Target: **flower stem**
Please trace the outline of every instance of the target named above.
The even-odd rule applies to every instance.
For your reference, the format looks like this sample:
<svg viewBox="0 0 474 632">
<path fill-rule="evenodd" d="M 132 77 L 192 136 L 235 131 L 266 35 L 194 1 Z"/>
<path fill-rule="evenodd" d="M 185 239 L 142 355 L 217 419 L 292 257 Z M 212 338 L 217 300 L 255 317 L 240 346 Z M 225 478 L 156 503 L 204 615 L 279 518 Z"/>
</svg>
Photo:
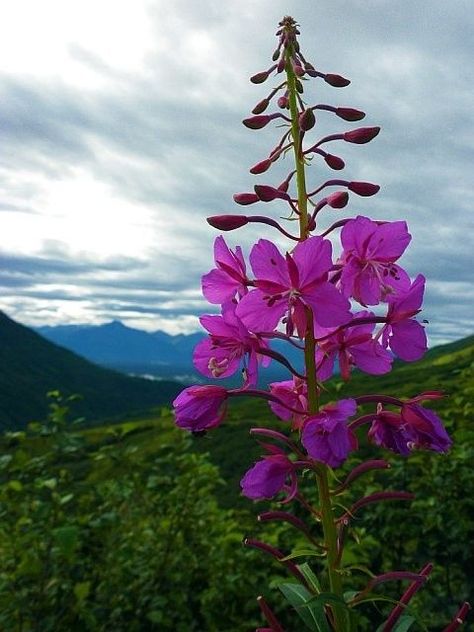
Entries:
<svg viewBox="0 0 474 632">
<path fill-rule="evenodd" d="M 308 236 L 307 194 L 305 176 L 305 165 L 302 147 L 302 135 L 299 128 L 299 114 L 297 98 L 296 77 L 291 63 L 292 47 L 287 48 L 286 69 L 288 94 L 296 169 L 296 179 L 301 241 L 305 240 Z M 329 467 L 321 463 L 317 473 L 317 482 L 319 495 L 320 513 L 324 536 L 324 544 L 327 550 L 327 560 L 330 592 L 342 597 L 342 582 L 338 567 L 340 558 L 337 547 L 337 533 L 330 493 L 328 476 Z M 316 347 L 312 310 L 308 307 L 306 311 L 307 321 L 307 329 L 305 337 L 305 362 L 308 393 L 308 405 L 309 413 L 317 413 L 319 409 L 319 396 L 317 378 L 315 353 Z M 345 632 L 345 619 L 343 610 L 337 605 L 330 605 L 333 615 L 333 625 L 335 632 Z"/>
</svg>

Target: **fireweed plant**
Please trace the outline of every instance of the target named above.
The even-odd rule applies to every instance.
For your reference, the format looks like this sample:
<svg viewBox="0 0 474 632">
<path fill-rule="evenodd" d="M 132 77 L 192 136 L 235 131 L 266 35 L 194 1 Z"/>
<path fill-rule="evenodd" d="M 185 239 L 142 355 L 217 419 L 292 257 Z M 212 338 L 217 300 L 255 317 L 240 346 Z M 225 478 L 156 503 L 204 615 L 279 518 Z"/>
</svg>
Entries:
<svg viewBox="0 0 474 632">
<path fill-rule="evenodd" d="M 254 427 L 250 432 L 262 442 L 263 456 L 241 479 L 242 494 L 253 500 L 271 499 L 282 493 L 281 505 L 297 503 L 306 509 L 310 520 L 319 522 L 321 537 L 317 540 L 303 520 L 287 510 L 265 512 L 258 517 L 262 521 L 285 521 L 309 539 L 306 555 L 318 554 L 326 566 L 320 580 L 306 563 L 297 565 L 294 558 L 261 541 L 247 538 L 245 544 L 263 551 L 284 565 L 293 578 L 279 588 L 309 630 L 344 632 L 357 629 L 356 606 L 382 597 L 372 591 L 387 581 L 405 581 L 408 586 L 378 629 L 382 632 L 407 630 L 415 620 L 407 614 L 407 606 L 431 573 L 431 563 L 416 572 L 398 570 L 371 577 L 363 591 L 349 591 L 345 584 L 350 576 L 342 570 L 343 547 L 350 522 L 359 509 L 370 504 L 390 500 L 409 501 L 413 495 L 400 491 L 378 491 L 348 504 L 343 500 L 352 483 L 366 472 L 389 467 L 384 459 L 363 461 L 341 479 L 334 470 L 343 465 L 365 433 L 369 442 L 407 457 L 418 448 L 445 454 L 452 443 L 438 416 L 423 404 L 443 396 L 438 392 L 425 392 L 407 400 L 376 394 L 342 399 L 321 407 L 320 394 L 338 364 L 342 380 L 350 380 L 352 367 L 373 375 L 389 373 L 394 356 L 408 362 L 420 359 L 428 348 L 424 328 L 417 318 L 422 305 L 425 279 L 420 273 L 413 281 L 397 262 L 412 240 L 405 221 L 383 221 L 360 215 L 338 219 L 322 232 L 317 232 L 321 213 L 343 210 L 351 193 L 364 197 L 376 195 L 379 185 L 333 177 L 310 187 L 307 183 L 307 168 L 313 165 L 340 172 L 345 162 L 336 153 L 344 143 L 364 145 L 376 137 L 380 127 L 355 127 L 309 141 L 318 117 L 335 116 L 350 123 L 364 119 L 365 113 L 355 108 L 322 104 L 308 105 L 303 94 L 308 79 L 315 79 L 340 89 L 350 83 L 342 76 L 317 70 L 302 54 L 297 37 L 300 31 L 294 19 L 287 16 L 278 24 L 278 45 L 269 68 L 250 77 L 253 84 L 261 84 L 275 74 L 277 86 L 252 109 L 252 116 L 242 121 L 247 128 L 257 131 L 275 121 L 283 135 L 268 155 L 249 170 L 260 177 L 282 158 L 292 154 L 295 165 L 280 185 L 256 184 L 253 192 L 234 194 L 234 201 L 241 206 L 282 201 L 288 205 L 288 229 L 267 215 L 221 215 L 207 218 L 210 225 L 222 231 L 231 231 L 249 224 L 267 224 L 292 241 L 286 253 L 268 239 L 259 239 L 249 253 L 249 266 L 239 245 L 233 251 L 221 235 L 214 242 L 215 268 L 202 277 L 202 293 L 211 304 L 222 306 L 220 315 L 203 315 L 200 322 L 210 335 L 194 350 L 194 365 L 208 378 L 226 378 L 242 370 L 243 385 L 233 390 L 219 385 L 195 385 L 184 389 L 174 402 L 177 426 L 197 434 L 216 428 L 225 417 L 228 400 L 240 396 L 264 398 L 280 421 L 278 430 Z M 290 380 L 270 384 L 269 391 L 257 389 L 258 370 L 273 361 L 283 364 L 290 372 Z M 301 349 L 305 368 L 301 374 L 268 343 L 277 338 Z M 263 596 L 257 599 L 267 624 L 260 631 L 283 632 L 284 628 Z M 314 505 L 303 494 L 298 483 L 311 472 L 317 482 L 318 500 Z M 453 632 L 466 618 L 470 606 L 465 602 L 443 631 Z M 339 235 L 341 247 L 336 255 L 329 237 Z M 268 115 L 267 108 L 276 101 L 276 111 Z M 289 228 L 298 225 L 297 235 Z"/>
</svg>

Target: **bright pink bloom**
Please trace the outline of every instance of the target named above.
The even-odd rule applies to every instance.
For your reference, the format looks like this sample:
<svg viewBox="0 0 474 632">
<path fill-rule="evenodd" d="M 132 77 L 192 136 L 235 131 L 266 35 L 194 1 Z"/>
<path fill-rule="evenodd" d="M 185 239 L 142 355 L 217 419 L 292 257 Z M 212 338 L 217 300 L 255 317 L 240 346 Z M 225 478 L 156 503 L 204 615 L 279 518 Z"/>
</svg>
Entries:
<svg viewBox="0 0 474 632">
<path fill-rule="evenodd" d="M 427 350 L 427 339 L 423 326 L 413 318 L 420 310 L 423 299 L 425 280 L 424 275 L 418 275 L 407 292 L 401 296 L 389 300 L 389 307 L 387 315 L 387 323 L 383 329 L 382 340 L 384 347 L 389 347 L 399 357 L 408 362 L 420 359 Z"/>
<path fill-rule="evenodd" d="M 301 440 L 309 456 L 332 467 L 339 467 L 346 459 L 350 451 L 357 448 L 357 439 L 348 427 L 347 422 L 349 418 L 356 413 L 358 403 L 353 399 L 346 399 L 325 407 L 318 413 L 308 418 L 303 427 Z"/>
<path fill-rule="evenodd" d="M 176 424 L 181 428 L 196 432 L 213 428 L 220 424 L 224 417 L 225 413 L 225 402 L 228 396 L 227 390 L 221 386 L 213 385 L 195 385 L 186 388 L 181 392 L 173 402 Z"/>
<path fill-rule="evenodd" d="M 255 284 L 257 289 L 251 291 L 242 298 L 237 307 L 236 313 L 250 330 L 256 332 L 274 330 L 283 316 L 287 315 L 287 331 L 292 334 L 295 327 L 300 337 L 304 337 L 306 326 L 305 304 L 312 308 L 315 321 L 322 326 L 336 326 L 350 319 L 350 304 L 328 280 L 328 273 L 332 266 L 332 247 L 329 241 L 317 236 L 297 244 L 292 255 L 288 254 L 284 257 L 272 242 L 262 239 L 251 249 L 250 260 L 256 279 Z"/>
<path fill-rule="evenodd" d="M 431 410 L 414 403 L 405 403 L 401 408 L 400 413 L 383 410 L 382 406 L 378 405 L 377 414 L 368 433 L 369 438 L 377 445 L 382 446 L 407 457 L 413 449 L 427 449 L 443 453 L 448 451 L 452 443 L 439 417 Z"/>
<path fill-rule="evenodd" d="M 325 381 L 333 375 L 335 359 L 338 359 L 342 379 L 347 381 L 350 377 L 351 368 L 355 366 L 367 373 L 374 375 L 380 375 L 391 371 L 392 357 L 381 344 L 372 338 L 372 334 L 375 327 L 375 323 L 350 326 L 336 331 L 319 341 L 316 353 L 318 380 Z M 362 311 L 354 314 L 354 319 L 374 316 L 370 311 Z M 319 330 L 317 335 L 322 335 Z"/>
<path fill-rule="evenodd" d="M 234 253 L 230 250 L 222 236 L 218 236 L 214 243 L 214 258 L 217 267 L 202 277 L 202 288 L 203 294 L 208 301 L 214 304 L 222 304 L 231 300 L 237 295 L 242 296 L 247 292 L 246 281 L 246 267 L 241 248 L 237 246 Z"/>
<path fill-rule="evenodd" d="M 258 374 L 257 368 L 259 360 L 266 367 L 272 360 L 268 357 L 259 355 L 259 349 L 268 347 L 265 341 L 259 339 L 256 335 L 249 332 L 235 313 L 235 303 L 229 303 L 223 306 L 222 315 L 205 315 L 200 318 L 200 322 L 210 335 L 207 339 L 200 342 L 195 348 L 193 358 L 195 367 L 206 376 L 216 378 L 224 378 L 234 374 L 239 368 L 244 359 L 244 371 L 245 385 L 256 385 Z"/>
<path fill-rule="evenodd" d="M 406 223 L 402 221 L 379 224 L 363 216 L 359 216 L 345 224 L 341 232 L 341 240 L 344 249 L 340 261 L 343 265 L 341 280 L 342 290 L 345 296 L 352 297 L 363 305 L 375 305 L 391 296 L 400 294 L 407 290 L 411 284 L 409 278 L 404 270 L 394 263 L 403 254 L 411 239 Z"/>
<path fill-rule="evenodd" d="M 293 420 L 292 429 L 296 429 L 301 427 L 307 415 L 308 406 L 306 381 L 296 377 L 292 380 L 270 383 L 270 393 L 280 399 L 282 404 L 273 401 L 269 401 L 270 408 L 276 416 L 285 421 Z M 305 411 L 300 415 L 288 409 Z"/>
<path fill-rule="evenodd" d="M 244 476 L 241 481 L 242 492 L 246 497 L 256 500 L 271 499 L 286 487 L 287 480 L 290 479 L 290 484 L 288 493 L 285 502 L 287 502 L 293 498 L 297 491 L 297 480 L 294 462 L 290 461 L 284 452 L 275 446 L 266 446 L 271 453 L 255 464 Z"/>
</svg>

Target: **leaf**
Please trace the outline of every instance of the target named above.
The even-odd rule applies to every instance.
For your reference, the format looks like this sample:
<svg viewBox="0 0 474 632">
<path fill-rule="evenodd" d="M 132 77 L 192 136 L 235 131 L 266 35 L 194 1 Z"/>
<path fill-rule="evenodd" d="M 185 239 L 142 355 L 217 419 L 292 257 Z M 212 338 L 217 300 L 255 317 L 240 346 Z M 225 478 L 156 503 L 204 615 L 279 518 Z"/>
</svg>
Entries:
<svg viewBox="0 0 474 632">
<path fill-rule="evenodd" d="M 12 480 L 8 482 L 8 488 L 12 490 L 13 491 L 18 492 L 22 491 L 23 487 L 22 483 L 18 480 Z"/>
<path fill-rule="evenodd" d="M 303 585 L 295 583 L 285 583 L 279 585 L 279 588 L 289 603 L 293 606 L 300 617 L 304 622 L 307 628 L 315 632 L 330 632 L 324 610 L 324 604 L 315 600 L 315 596 L 310 593 Z"/>
<path fill-rule="evenodd" d="M 406 632 L 416 620 L 413 616 L 409 615 L 402 615 L 402 616 L 393 629 L 392 632 Z M 386 621 L 377 628 L 376 632 L 383 632 L 384 626 L 386 625 Z"/>
<path fill-rule="evenodd" d="M 74 594 L 79 603 L 81 603 L 89 596 L 91 583 L 89 580 L 84 582 L 80 582 L 75 584 L 74 589 Z"/>
<path fill-rule="evenodd" d="M 304 577 L 310 586 L 314 589 L 316 593 L 321 593 L 321 586 L 319 581 L 316 575 L 311 568 L 307 562 L 297 566 L 298 569 Z"/>
<path fill-rule="evenodd" d="M 79 528 L 73 525 L 66 525 L 68 526 L 59 527 L 53 530 L 53 534 L 56 544 L 64 556 L 70 560 L 72 559 L 76 548 L 78 544 Z"/>
<path fill-rule="evenodd" d="M 299 549 L 281 559 L 281 561 L 286 561 L 294 559 L 301 557 L 326 557 L 326 552 L 321 553 L 313 549 Z"/>
</svg>

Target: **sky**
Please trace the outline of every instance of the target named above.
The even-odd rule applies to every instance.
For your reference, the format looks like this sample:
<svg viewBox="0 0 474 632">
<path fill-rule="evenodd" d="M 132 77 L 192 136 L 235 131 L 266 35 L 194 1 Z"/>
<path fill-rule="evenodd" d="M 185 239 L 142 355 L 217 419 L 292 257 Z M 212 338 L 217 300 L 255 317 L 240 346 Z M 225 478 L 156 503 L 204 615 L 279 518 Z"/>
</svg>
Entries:
<svg viewBox="0 0 474 632">
<path fill-rule="evenodd" d="M 371 198 L 352 198 L 348 207 L 327 217 L 327 221 L 360 214 L 383 220 L 407 220 L 413 240 L 401 263 L 412 277 L 421 272 L 428 278 L 424 312 L 431 345 L 472 334 L 472 248 L 474 192 L 474 13 L 471 0 L 341 0 L 172 0 L 17 0 L 0 6 L 0 309 L 26 325 L 97 324 L 117 319 L 132 327 L 178 334 L 199 330 L 198 315 L 211 311 L 200 292 L 200 276 L 212 268 L 212 246 L 216 233 L 204 220 L 208 215 L 249 212 L 284 215 L 285 206 L 238 207 L 231 198 L 235 192 L 252 191 L 254 183 L 277 185 L 291 168 L 289 159 L 258 178 L 248 173 L 251 166 L 266 157 L 279 138 L 275 127 L 251 132 L 240 123 L 275 84 L 252 85 L 247 78 L 271 65 L 276 27 L 283 15 L 291 15 L 301 24 L 301 51 L 320 71 L 339 73 L 351 79 L 351 86 L 337 90 L 316 79 L 306 85 L 307 101 L 355 107 L 368 113 L 362 125 L 380 125 L 383 131 L 369 145 L 336 147 L 347 163 L 343 178 L 380 183 L 380 194 Z M 242 244 L 246 253 L 259 237 L 275 239 L 275 233 L 252 226 L 228 234 L 229 245 Z M 356 126 L 321 113 L 313 138 Z M 310 184 L 335 176 L 321 164 L 308 170 Z M 283 249 L 288 244 L 276 237 Z"/>
</svg>

